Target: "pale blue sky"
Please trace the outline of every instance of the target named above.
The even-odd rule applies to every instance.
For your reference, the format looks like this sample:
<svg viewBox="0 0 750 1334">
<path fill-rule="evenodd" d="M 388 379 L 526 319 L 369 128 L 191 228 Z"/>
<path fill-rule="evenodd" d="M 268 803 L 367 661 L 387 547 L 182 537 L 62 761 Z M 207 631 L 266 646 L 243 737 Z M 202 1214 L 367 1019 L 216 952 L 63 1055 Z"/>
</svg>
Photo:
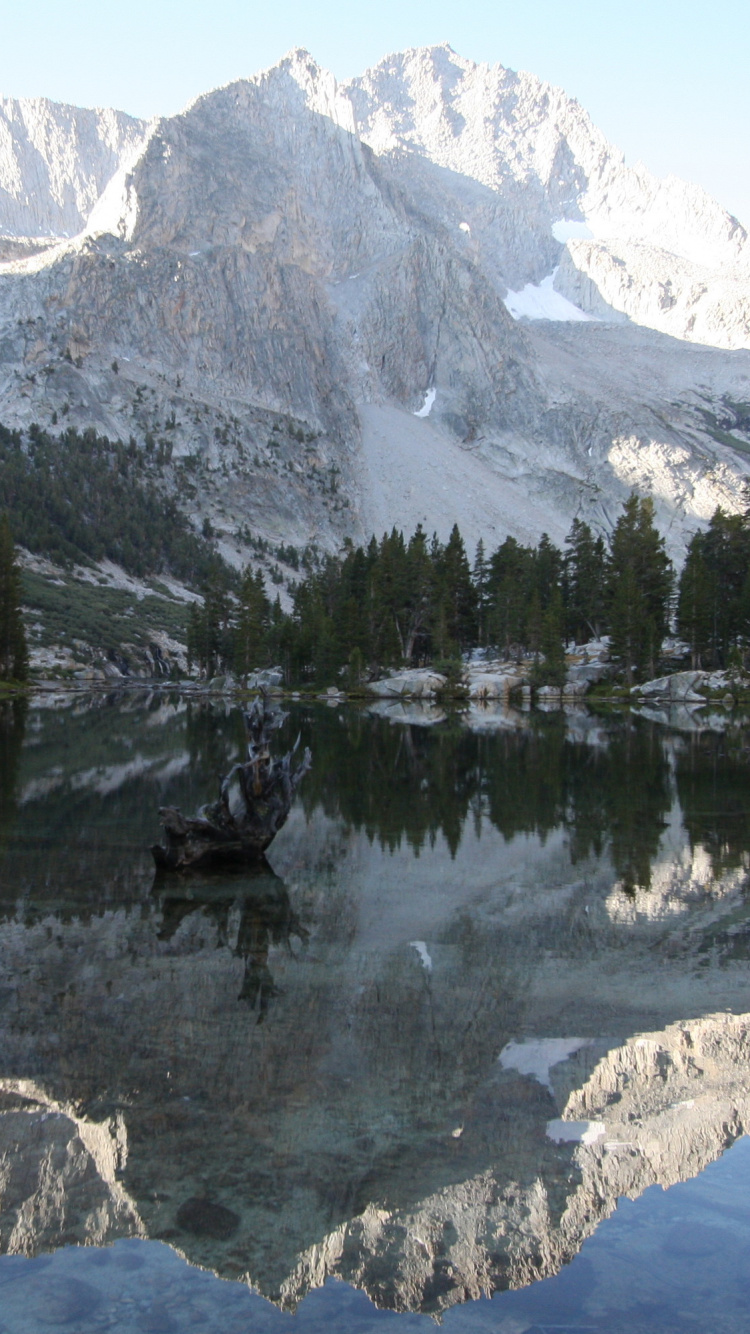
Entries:
<svg viewBox="0 0 750 1334">
<path fill-rule="evenodd" d="M 295 0 L 37 0 L 0 0 L 0 96 L 45 96 L 82 105 L 112 105 L 141 116 L 174 113 L 200 92 L 273 64 L 292 46 L 306 46 L 318 61 L 343 79 L 357 73 L 394 50 L 446 41 L 464 56 L 531 70 L 576 96 L 611 140 L 621 147 L 631 162 L 639 159 L 661 175 L 671 171 L 701 183 L 750 227 L 750 0 L 489 0 L 358 0 L 323 0 L 305 4 Z"/>
</svg>

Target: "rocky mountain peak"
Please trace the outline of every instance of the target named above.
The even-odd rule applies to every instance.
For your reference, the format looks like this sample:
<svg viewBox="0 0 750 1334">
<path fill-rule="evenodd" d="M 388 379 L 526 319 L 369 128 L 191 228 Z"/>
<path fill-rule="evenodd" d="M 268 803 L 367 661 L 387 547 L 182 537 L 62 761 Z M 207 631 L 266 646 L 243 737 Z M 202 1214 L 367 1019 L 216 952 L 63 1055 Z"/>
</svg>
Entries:
<svg viewBox="0 0 750 1334">
<path fill-rule="evenodd" d="M 635 485 L 653 493 L 675 546 L 719 504 L 734 505 L 750 442 L 735 430 L 750 396 L 750 276 L 745 230 L 698 187 L 629 167 L 574 100 L 532 75 L 473 62 L 440 45 L 393 54 L 358 78 L 341 85 L 303 49 L 294 49 L 272 68 L 204 94 L 179 114 L 145 125 L 117 113 L 12 105 L 0 129 L 0 229 L 27 231 L 0 244 L 0 411 L 8 422 L 78 425 L 126 439 L 137 429 L 155 435 L 174 418 L 173 455 L 204 457 L 241 473 L 257 503 L 252 525 L 283 541 L 338 543 L 342 534 L 420 522 L 447 534 L 456 519 L 468 538 L 537 540 L 542 529 L 561 541 L 575 513 L 607 531 L 618 501 Z M 268 413 L 307 442 L 298 459 L 277 466 L 268 442 Z M 247 502 L 222 495 L 230 531 L 247 522 Z M 237 455 L 219 459 L 227 412 L 237 423 Z M 66 350 L 80 376 L 80 386 L 52 373 Z"/>
</svg>

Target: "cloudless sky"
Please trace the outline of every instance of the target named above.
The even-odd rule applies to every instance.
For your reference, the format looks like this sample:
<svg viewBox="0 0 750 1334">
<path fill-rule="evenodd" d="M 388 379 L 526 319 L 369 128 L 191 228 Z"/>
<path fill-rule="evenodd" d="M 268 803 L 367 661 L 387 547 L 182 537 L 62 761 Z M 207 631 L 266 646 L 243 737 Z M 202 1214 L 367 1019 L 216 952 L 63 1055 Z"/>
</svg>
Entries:
<svg viewBox="0 0 750 1334">
<path fill-rule="evenodd" d="M 612 142 L 659 174 L 675 173 L 700 183 L 750 227 L 750 0 L 376 0 L 159 0 L 0 0 L 0 96 L 43 96 L 80 105 L 113 106 L 142 117 L 176 112 L 201 92 L 272 65 L 291 47 L 302 46 L 340 79 L 350 78 L 395 50 L 447 41 L 461 56 L 532 71 L 577 98 Z"/>
</svg>

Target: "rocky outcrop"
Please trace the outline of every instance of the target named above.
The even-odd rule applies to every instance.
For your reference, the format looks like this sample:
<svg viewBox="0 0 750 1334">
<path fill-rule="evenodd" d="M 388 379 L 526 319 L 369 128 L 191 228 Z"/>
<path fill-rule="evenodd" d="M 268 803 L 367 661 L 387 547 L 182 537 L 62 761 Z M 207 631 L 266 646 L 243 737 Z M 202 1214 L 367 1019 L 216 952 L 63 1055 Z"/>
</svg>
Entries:
<svg viewBox="0 0 750 1334">
<path fill-rule="evenodd" d="M 367 691 L 382 698 L 395 698 L 406 697 L 418 699 L 425 698 L 433 698 L 447 687 L 447 677 L 430 669 L 414 669 L 396 672 L 379 680 L 368 683 L 366 687 Z"/>
<path fill-rule="evenodd" d="M 701 671 L 682 671 L 663 677 L 650 680 L 633 687 L 631 693 L 639 698 L 646 700 L 704 704 L 706 699 L 705 693 L 701 693 L 701 689 L 705 684 L 709 673 Z"/>
<path fill-rule="evenodd" d="M 79 1116 L 72 1107 L 56 1103 L 34 1081 L 0 1078 L 0 1236 L 4 1253 L 33 1255 L 42 1250 L 73 1242 L 103 1246 L 120 1236 L 144 1234 L 137 1209 L 120 1182 L 127 1160 L 127 1134 L 121 1113 L 101 1121 Z"/>
<path fill-rule="evenodd" d="M 53 102 L 43 98 L 20 99 L 0 98 L 0 232 L 18 238 L 33 237 L 50 238 L 74 235 L 81 231 L 100 196 L 117 170 L 134 156 L 146 136 L 146 124 L 118 111 L 106 109 L 89 110 Z"/>
</svg>

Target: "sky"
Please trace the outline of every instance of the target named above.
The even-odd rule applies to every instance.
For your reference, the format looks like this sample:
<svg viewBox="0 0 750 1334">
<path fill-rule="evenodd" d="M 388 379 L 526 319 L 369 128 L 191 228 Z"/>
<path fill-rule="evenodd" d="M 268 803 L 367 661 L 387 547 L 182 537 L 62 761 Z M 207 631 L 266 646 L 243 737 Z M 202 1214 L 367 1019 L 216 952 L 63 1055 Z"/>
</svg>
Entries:
<svg viewBox="0 0 750 1334">
<path fill-rule="evenodd" d="M 341 80 L 359 73 L 393 51 L 447 41 L 463 57 L 531 71 L 575 97 L 632 164 L 639 160 L 661 176 L 671 172 L 701 184 L 750 229 L 750 0 L 481 0 L 316 0 L 210 0 L 33 0 L 0 0 L 0 96 L 44 96 L 78 105 L 114 106 L 141 117 L 174 114 L 201 92 L 275 64 L 290 48 L 302 46 Z"/>
</svg>

